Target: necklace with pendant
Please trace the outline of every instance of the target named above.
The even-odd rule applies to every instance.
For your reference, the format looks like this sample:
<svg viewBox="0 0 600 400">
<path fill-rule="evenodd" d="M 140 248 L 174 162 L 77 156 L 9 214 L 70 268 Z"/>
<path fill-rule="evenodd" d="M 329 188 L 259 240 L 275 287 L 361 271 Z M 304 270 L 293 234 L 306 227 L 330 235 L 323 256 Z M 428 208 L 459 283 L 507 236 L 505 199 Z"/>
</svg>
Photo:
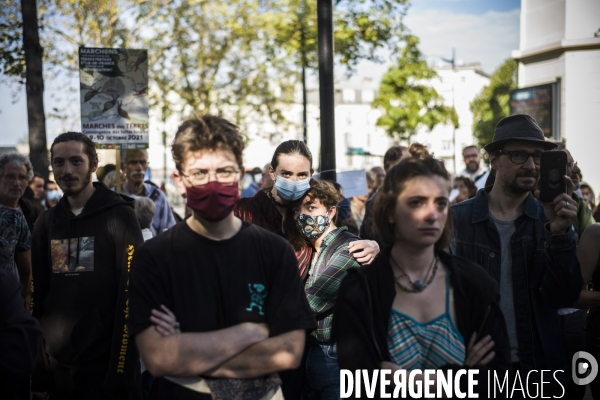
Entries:
<svg viewBox="0 0 600 400">
<path fill-rule="evenodd" d="M 403 291 L 409 293 L 419 293 L 423 291 L 433 280 L 436 274 L 438 267 L 438 258 L 434 253 L 434 256 L 427 272 L 423 280 L 417 280 L 413 282 L 408 274 L 402 269 L 390 254 L 390 258 L 395 266 L 403 273 L 399 277 L 395 277 L 395 282 L 399 287 Z M 402 276 L 406 276 L 408 280 L 412 287 L 412 290 L 402 285 L 399 280 Z M 427 279 L 430 273 L 432 272 L 431 276 Z M 433 272 L 431 271 L 433 266 Z"/>
</svg>

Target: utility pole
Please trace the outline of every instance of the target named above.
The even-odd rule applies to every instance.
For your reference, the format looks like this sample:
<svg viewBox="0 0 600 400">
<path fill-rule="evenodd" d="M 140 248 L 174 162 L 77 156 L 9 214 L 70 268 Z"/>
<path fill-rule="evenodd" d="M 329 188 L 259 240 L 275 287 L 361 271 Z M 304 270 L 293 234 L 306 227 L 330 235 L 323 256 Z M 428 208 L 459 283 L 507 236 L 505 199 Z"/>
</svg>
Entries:
<svg viewBox="0 0 600 400">
<path fill-rule="evenodd" d="M 302 72 L 301 70 L 302 78 L 302 90 L 303 112 L 303 140 L 307 145 L 307 100 L 306 77 L 307 60 L 306 53 L 306 43 L 305 39 L 306 31 L 306 0 L 302 0 L 302 8 L 300 17 L 301 27 L 301 62 Z"/>
<path fill-rule="evenodd" d="M 443 61 L 451 64 L 452 68 L 452 107 L 455 108 L 455 76 L 456 70 L 455 68 L 456 64 L 455 51 L 455 47 L 452 50 L 452 59 L 448 59 L 442 58 Z M 453 123 L 453 159 L 454 175 L 458 174 L 458 169 L 456 153 L 457 149 L 456 148 L 456 128 Z"/>
<path fill-rule="evenodd" d="M 336 182 L 336 163 L 334 99 L 333 43 L 332 0 L 317 0 L 318 34 L 319 84 L 320 82 L 320 114 L 321 136 L 320 166 L 321 172 L 321 179 Z"/>
</svg>

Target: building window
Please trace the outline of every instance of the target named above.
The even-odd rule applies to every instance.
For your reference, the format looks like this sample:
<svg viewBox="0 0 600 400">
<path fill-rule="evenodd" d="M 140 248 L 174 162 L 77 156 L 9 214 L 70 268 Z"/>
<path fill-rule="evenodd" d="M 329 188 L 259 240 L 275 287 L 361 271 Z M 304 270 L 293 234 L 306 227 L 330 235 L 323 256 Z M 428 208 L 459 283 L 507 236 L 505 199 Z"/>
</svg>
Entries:
<svg viewBox="0 0 600 400">
<path fill-rule="evenodd" d="M 373 102 L 374 98 L 374 91 L 372 90 L 363 90 L 361 94 L 363 103 L 369 103 Z"/>
<path fill-rule="evenodd" d="M 343 95 L 343 102 L 348 103 L 354 103 L 356 100 L 356 94 L 354 89 L 344 89 L 342 93 Z"/>
<path fill-rule="evenodd" d="M 452 141 L 448 140 L 443 140 L 442 143 L 442 150 L 451 150 L 452 148 Z"/>
</svg>

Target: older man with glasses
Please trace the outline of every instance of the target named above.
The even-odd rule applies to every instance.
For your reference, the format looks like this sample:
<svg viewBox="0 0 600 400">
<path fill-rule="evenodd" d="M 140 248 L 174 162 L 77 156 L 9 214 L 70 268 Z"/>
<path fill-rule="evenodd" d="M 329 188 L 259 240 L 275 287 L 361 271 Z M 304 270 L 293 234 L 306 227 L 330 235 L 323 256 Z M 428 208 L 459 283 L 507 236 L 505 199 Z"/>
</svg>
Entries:
<svg viewBox="0 0 600 400">
<path fill-rule="evenodd" d="M 151 231 L 154 236 L 175 225 L 176 221 L 166 196 L 157 186 L 149 182 L 144 181 L 148 165 L 148 158 L 147 151 L 142 149 L 131 149 L 124 152 L 123 158 L 122 171 L 125 176 L 125 181 L 122 185 L 122 193 L 128 195 L 133 195 L 147 197 L 154 201 L 155 205 L 155 211 L 153 220 L 151 226 Z"/>
</svg>

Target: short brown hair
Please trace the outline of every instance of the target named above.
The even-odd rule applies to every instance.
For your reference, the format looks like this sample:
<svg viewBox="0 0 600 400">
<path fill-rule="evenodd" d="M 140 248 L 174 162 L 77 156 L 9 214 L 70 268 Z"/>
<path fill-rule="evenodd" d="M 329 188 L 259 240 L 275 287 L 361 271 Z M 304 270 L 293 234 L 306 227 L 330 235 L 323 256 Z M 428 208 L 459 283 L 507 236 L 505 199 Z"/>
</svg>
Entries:
<svg viewBox="0 0 600 400">
<path fill-rule="evenodd" d="M 227 150 L 233 153 L 239 166 L 243 167 L 243 160 L 244 138 L 240 133 L 238 127 L 222 117 L 206 114 L 189 119 L 182 123 L 179 127 L 172 144 L 172 155 L 177 169 L 182 173 L 182 167 L 187 153 L 202 150 Z"/>
<path fill-rule="evenodd" d="M 313 199 L 318 199 L 325 207 L 330 208 L 337 205 L 341 201 L 341 197 L 339 191 L 334 184 L 328 181 L 324 180 L 310 179 L 310 188 L 301 199 L 302 200 L 306 197 Z M 300 200 L 297 204 L 297 205 L 302 204 Z"/>
<path fill-rule="evenodd" d="M 403 160 L 391 168 L 386 175 L 384 182 L 377 195 L 373 207 L 373 223 L 383 243 L 388 244 L 392 244 L 396 239 L 393 225 L 389 223 L 390 216 L 394 211 L 398 197 L 405 187 L 406 182 L 412 179 L 423 176 L 428 177 L 439 176 L 449 182 L 449 175 L 442 162 L 431 157 L 418 158 L 412 157 L 403 159 Z M 453 236 L 453 223 L 449 212 L 442 234 L 434 246 L 438 249 L 443 249 L 448 247 Z"/>
</svg>

